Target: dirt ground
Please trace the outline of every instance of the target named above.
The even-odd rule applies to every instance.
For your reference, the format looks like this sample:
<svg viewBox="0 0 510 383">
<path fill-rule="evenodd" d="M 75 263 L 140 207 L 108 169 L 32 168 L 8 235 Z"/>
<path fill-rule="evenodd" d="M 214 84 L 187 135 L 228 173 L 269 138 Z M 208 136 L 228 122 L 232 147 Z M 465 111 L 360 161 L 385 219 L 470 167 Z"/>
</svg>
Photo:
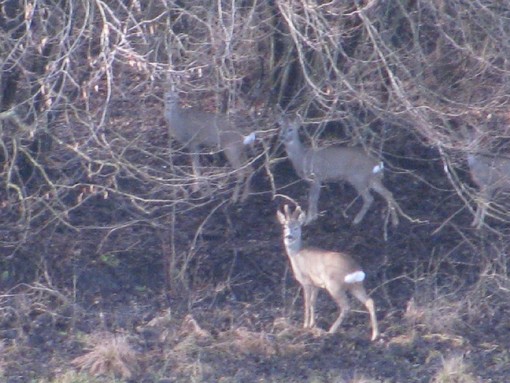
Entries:
<svg viewBox="0 0 510 383">
<path fill-rule="evenodd" d="M 335 335 L 325 331 L 337 316 L 337 308 L 324 290 L 319 296 L 317 313 L 318 329 L 302 330 L 303 306 L 300 288 L 291 275 L 275 213 L 284 200 L 271 198 L 269 178 L 260 163 L 254 181 L 254 192 L 245 203 L 227 204 L 223 194 L 196 205 L 178 207 L 173 231 L 140 225 L 108 234 L 113 244 L 98 251 L 98 233 L 91 229 L 78 234 L 65 230 L 53 233 L 51 245 L 31 252 L 45 251 L 49 274 L 40 273 L 36 282 L 23 281 L 23 258 L 16 261 L 17 279 L 3 281 L 0 318 L 0 375 L 5 383 L 38 382 L 412 382 L 506 382 L 510 374 L 510 331 L 506 245 L 508 226 L 489 219 L 492 229 L 470 229 L 472 215 L 450 186 L 437 155 L 432 149 L 408 147 L 401 157 L 389 157 L 385 181 L 406 215 L 396 229 L 389 225 L 385 203 L 379 196 L 362 223 L 356 227 L 351 223 L 361 204 L 350 185 L 332 184 L 324 186 L 320 201 L 321 218 L 303 229 L 306 242 L 311 245 L 349 252 L 363 265 L 367 275 L 366 286 L 375 300 L 382 336 L 371 343 L 368 313 L 353 300 L 353 310 Z M 280 161 L 273 170 L 279 193 L 291 196 L 306 206 L 307 185 L 296 177 L 288 162 Z M 91 198 L 75 220 L 106 223 L 115 215 L 123 215 L 112 200 Z M 420 161 L 411 159 L 416 150 L 420 150 Z M 72 247 L 73 238 L 80 241 L 80 248 Z M 115 248 L 115 242 L 124 245 L 120 251 Z"/>
</svg>

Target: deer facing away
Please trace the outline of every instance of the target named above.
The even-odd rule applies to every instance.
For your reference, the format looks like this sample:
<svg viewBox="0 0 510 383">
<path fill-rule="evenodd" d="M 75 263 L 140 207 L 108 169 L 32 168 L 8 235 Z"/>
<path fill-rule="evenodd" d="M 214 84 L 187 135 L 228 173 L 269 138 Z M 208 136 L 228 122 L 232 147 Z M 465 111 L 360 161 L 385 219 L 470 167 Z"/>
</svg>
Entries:
<svg viewBox="0 0 510 383">
<path fill-rule="evenodd" d="M 357 224 L 361 222 L 374 200 L 370 190 L 374 190 L 386 200 L 389 208 L 393 225 L 397 226 L 399 222 L 396 212 L 398 206 L 391 192 L 382 184 L 383 172 L 383 163 L 372 157 L 359 148 L 336 146 L 317 148 L 306 147 L 300 140 L 298 131 L 299 125 L 296 121 L 283 118 L 279 121 L 282 129 L 281 135 L 287 154 L 295 170 L 299 177 L 309 182 L 310 186 L 306 224 L 312 221 L 318 217 L 318 206 L 321 184 L 327 181 L 346 181 L 354 187 L 363 200 L 363 205 L 352 223 Z"/>
<path fill-rule="evenodd" d="M 199 191 L 198 181 L 200 174 L 199 154 L 201 146 L 217 148 L 223 152 L 231 166 L 235 171 L 236 177 L 236 183 L 232 198 L 234 202 L 238 200 L 241 187 L 244 181 L 244 189 L 240 200 L 245 201 L 250 192 L 250 184 L 254 170 L 247 162 L 246 150 L 245 146 L 252 143 L 254 139 L 254 133 L 244 137 L 241 133 L 225 115 L 207 112 L 193 108 L 182 108 L 179 104 L 179 95 L 172 87 L 165 92 L 165 116 L 169 126 L 170 133 L 176 140 L 190 151 L 192 158 L 192 168 L 195 181 L 192 188 L 194 192 Z"/>
<path fill-rule="evenodd" d="M 483 224 L 487 209 L 487 205 L 494 196 L 497 191 L 510 191 L 510 158 L 496 157 L 480 154 L 468 154 L 467 158 L 472 178 L 479 188 L 479 192 L 474 220 L 472 222 L 471 226 L 475 227 L 479 229 Z"/>
<path fill-rule="evenodd" d="M 315 326 L 315 306 L 319 288 L 325 288 L 340 308 L 340 314 L 330 328 L 328 333 L 335 333 L 350 309 L 349 300 L 346 292 L 348 291 L 362 303 L 363 303 L 369 312 L 372 330 L 372 340 L 376 339 L 379 335 L 378 325 L 373 301 L 368 295 L 363 285 L 365 274 L 356 261 L 347 254 L 338 252 L 328 251 L 316 248 L 302 248 L 301 229 L 306 217 L 299 206 L 291 214 L 288 205 L 284 205 L 284 212 L 277 210 L 277 217 L 283 228 L 284 244 L 295 278 L 302 285 L 304 297 L 304 328 L 310 328 Z"/>
</svg>

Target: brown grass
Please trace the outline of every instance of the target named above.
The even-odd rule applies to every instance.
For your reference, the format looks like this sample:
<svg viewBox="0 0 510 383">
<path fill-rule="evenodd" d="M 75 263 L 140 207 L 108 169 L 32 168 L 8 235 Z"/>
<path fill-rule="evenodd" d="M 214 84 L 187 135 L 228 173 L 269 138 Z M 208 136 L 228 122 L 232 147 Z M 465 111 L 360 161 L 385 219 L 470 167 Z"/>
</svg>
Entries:
<svg viewBox="0 0 510 383">
<path fill-rule="evenodd" d="M 6 377 L 5 376 L 5 366 L 6 362 L 5 359 L 6 349 L 6 345 L 4 340 L 0 340 L 0 378 Z"/>
<path fill-rule="evenodd" d="M 454 300 L 445 295 L 437 295 L 424 295 L 410 300 L 407 305 L 404 317 L 408 323 L 413 327 L 420 327 L 431 333 L 446 333 L 451 334 L 462 322 L 462 313 L 465 308 L 465 302 L 458 299 Z"/>
<path fill-rule="evenodd" d="M 137 369 L 138 364 L 137 355 L 129 343 L 126 336 L 120 336 L 107 333 L 102 333 L 91 336 L 89 351 L 85 354 L 74 359 L 72 363 L 81 370 L 85 370 L 95 376 L 101 375 L 112 376 L 118 376 L 124 379 L 131 378 Z"/>
<path fill-rule="evenodd" d="M 443 360 L 442 368 L 436 373 L 431 382 L 434 383 L 477 383 L 482 382 L 472 375 L 469 370 L 470 369 L 464 360 L 463 356 L 452 356 Z"/>
<path fill-rule="evenodd" d="M 52 380 L 46 379 L 38 380 L 33 382 L 42 383 L 121 383 L 120 381 L 114 378 L 108 379 L 92 377 L 85 373 L 73 371 L 67 371 L 55 376 Z"/>
<path fill-rule="evenodd" d="M 221 333 L 219 337 L 219 341 L 214 346 L 217 350 L 225 352 L 231 355 L 236 355 L 239 357 L 252 354 L 259 355 L 266 357 L 273 356 L 278 353 L 278 346 L 275 340 L 275 337 L 263 332 L 254 332 L 242 327 Z"/>
</svg>

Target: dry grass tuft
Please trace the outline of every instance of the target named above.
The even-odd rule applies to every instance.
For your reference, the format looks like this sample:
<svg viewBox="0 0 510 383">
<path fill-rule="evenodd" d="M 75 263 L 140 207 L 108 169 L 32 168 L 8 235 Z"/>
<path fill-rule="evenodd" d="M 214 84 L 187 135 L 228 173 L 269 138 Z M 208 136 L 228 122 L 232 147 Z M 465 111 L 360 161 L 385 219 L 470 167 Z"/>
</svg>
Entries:
<svg viewBox="0 0 510 383">
<path fill-rule="evenodd" d="M 421 327 L 432 333 L 452 333 L 462 322 L 462 314 L 465 308 L 464 302 L 460 300 L 452 300 L 445 296 L 437 296 L 433 297 L 419 297 L 422 299 L 411 299 L 408 303 L 404 317 L 411 326 L 416 326 Z"/>
<path fill-rule="evenodd" d="M 66 371 L 66 372 L 59 374 L 50 380 L 46 379 L 33 381 L 39 383 L 120 383 L 120 381 L 113 378 L 105 380 L 102 378 L 94 378 L 87 374 L 83 373 L 79 373 L 75 371 Z"/>
<path fill-rule="evenodd" d="M 383 383 L 383 381 L 377 380 L 372 378 L 366 377 L 363 375 L 357 375 L 348 383 Z"/>
<path fill-rule="evenodd" d="M 0 378 L 6 377 L 5 376 L 5 365 L 7 364 L 5 358 L 5 356 L 7 352 L 6 348 L 7 348 L 4 340 L 0 340 Z"/>
<path fill-rule="evenodd" d="M 308 345 L 321 343 L 325 341 L 326 337 L 324 337 L 325 331 L 317 327 L 310 329 L 305 329 L 300 325 L 294 325 L 286 318 L 276 318 L 274 321 L 271 333 L 274 334 L 278 346 L 278 350 L 281 355 L 293 355 L 302 353 Z"/>
<path fill-rule="evenodd" d="M 308 382 L 313 383 L 323 383 L 327 382 L 334 383 L 389 383 L 389 381 L 383 381 L 365 376 L 356 372 L 353 377 L 345 377 L 346 373 L 345 371 L 343 372 L 340 370 L 331 370 L 326 372 L 322 371 L 318 371 L 314 376 L 313 374 L 309 377 Z"/>
<path fill-rule="evenodd" d="M 443 359 L 443 363 L 442 367 L 436 374 L 431 381 L 433 383 L 477 383 L 481 382 L 469 372 L 469 367 L 464 360 L 463 356 L 453 356 L 446 359 Z"/>
<path fill-rule="evenodd" d="M 115 376 L 119 376 L 125 379 L 131 378 L 138 366 L 137 355 L 127 340 L 126 336 L 119 336 L 111 334 L 100 333 L 91 336 L 89 351 L 84 355 L 76 358 L 71 362 L 81 370 L 86 370 L 91 374 L 96 376 L 100 375 Z"/>
<path fill-rule="evenodd" d="M 262 332 L 254 332 L 242 327 L 221 333 L 219 337 L 219 342 L 214 345 L 215 348 L 228 353 L 228 354 L 240 356 L 245 355 L 258 355 L 266 357 L 276 355 L 278 352 L 278 346 L 273 335 Z"/>
<path fill-rule="evenodd" d="M 210 338 L 211 334 L 207 331 L 203 329 L 193 317 L 190 313 L 184 319 L 181 328 L 181 333 L 189 335 L 193 335 L 199 338 Z"/>
</svg>

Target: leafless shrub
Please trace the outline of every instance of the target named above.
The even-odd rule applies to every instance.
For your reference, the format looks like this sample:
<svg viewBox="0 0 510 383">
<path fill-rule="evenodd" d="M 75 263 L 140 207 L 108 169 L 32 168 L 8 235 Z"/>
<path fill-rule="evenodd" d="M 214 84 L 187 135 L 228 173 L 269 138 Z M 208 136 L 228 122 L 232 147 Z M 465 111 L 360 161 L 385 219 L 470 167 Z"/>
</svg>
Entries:
<svg viewBox="0 0 510 383">
<path fill-rule="evenodd" d="M 137 354 L 129 343 L 126 336 L 115 335 L 102 333 L 91 336 L 89 341 L 90 347 L 87 353 L 74 359 L 72 363 L 81 370 L 86 370 L 91 374 L 96 376 L 100 375 L 115 376 L 119 376 L 125 379 L 131 378 L 138 368 L 138 358 Z"/>
<path fill-rule="evenodd" d="M 477 323 L 481 320 L 498 317 L 497 313 L 505 312 L 510 298 L 510 282 L 508 265 L 510 265 L 507 254 L 506 244 L 495 244 L 495 249 L 496 255 L 490 259 L 483 260 L 485 264 L 480 273 L 477 283 L 473 285 L 466 295 L 466 311 L 467 317 L 471 323 Z"/>
</svg>

